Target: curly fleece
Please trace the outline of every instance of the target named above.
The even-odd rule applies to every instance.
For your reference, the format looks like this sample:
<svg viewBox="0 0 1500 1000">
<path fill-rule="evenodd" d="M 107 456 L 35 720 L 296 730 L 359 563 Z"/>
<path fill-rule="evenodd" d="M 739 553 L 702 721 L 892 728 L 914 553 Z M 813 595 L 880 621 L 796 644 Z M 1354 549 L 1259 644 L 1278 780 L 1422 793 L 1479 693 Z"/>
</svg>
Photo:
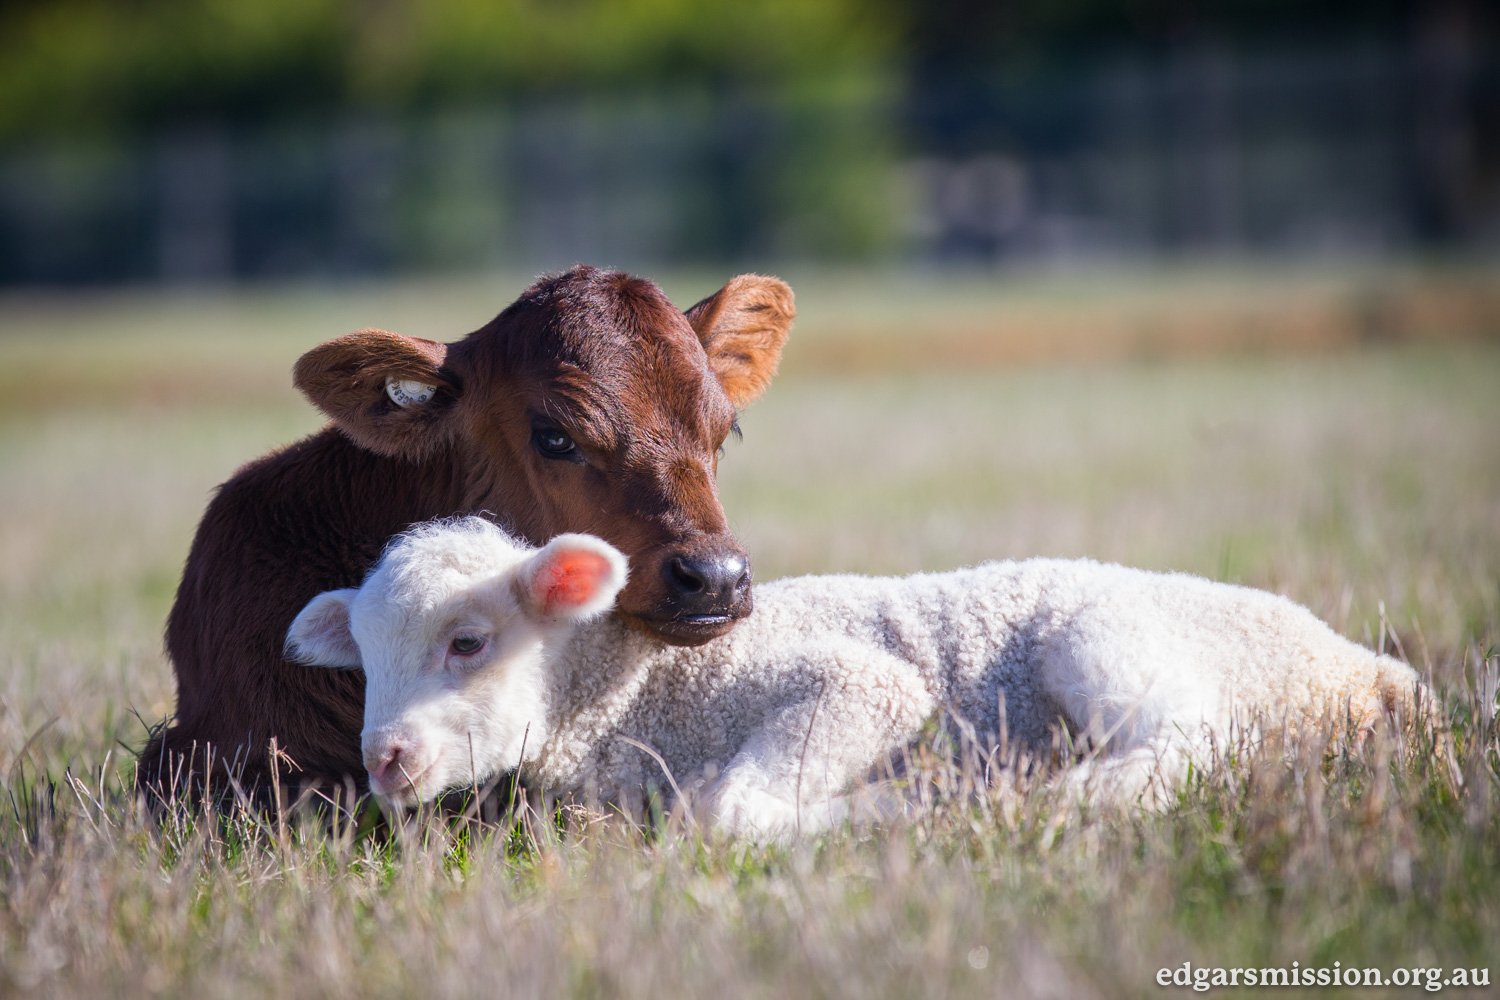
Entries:
<svg viewBox="0 0 1500 1000">
<path fill-rule="evenodd" d="M 1060 727 L 1103 748 L 1089 771 L 1092 786 L 1135 797 L 1247 719 L 1326 729 L 1345 720 L 1369 727 L 1387 710 L 1409 709 L 1420 682 L 1411 667 L 1340 637 L 1308 610 L 1278 595 L 1181 574 L 1162 574 L 1084 560 L 1032 559 L 908 577 L 812 576 L 758 584 L 754 613 L 727 636 L 696 648 L 665 647 L 610 617 L 589 620 L 540 642 L 541 670 L 525 674 L 542 687 L 520 768 L 523 779 L 555 793 L 624 803 L 648 786 L 665 786 L 663 767 L 683 789 L 698 788 L 714 826 L 735 832 L 774 836 L 838 822 L 846 813 L 845 793 L 908 749 L 940 718 L 987 753 L 1001 746 L 1046 749 Z M 384 559 L 390 572 L 371 576 L 420 587 L 426 565 L 462 566 L 463 579 L 489 581 L 532 553 L 485 521 L 469 519 L 426 527 L 395 542 Z M 408 608 L 440 606 L 411 593 L 384 595 Z"/>
</svg>

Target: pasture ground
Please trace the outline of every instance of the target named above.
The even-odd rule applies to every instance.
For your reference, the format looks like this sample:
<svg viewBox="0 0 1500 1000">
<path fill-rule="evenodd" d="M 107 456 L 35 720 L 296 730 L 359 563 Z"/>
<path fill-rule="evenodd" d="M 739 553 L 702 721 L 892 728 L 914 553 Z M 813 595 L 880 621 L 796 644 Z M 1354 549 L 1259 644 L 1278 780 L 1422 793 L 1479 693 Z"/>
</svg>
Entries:
<svg viewBox="0 0 1500 1000">
<path fill-rule="evenodd" d="M 548 828 L 419 828 L 393 842 L 254 818 L 180 815 L 157 828 L 128 799 L 130 753 L 172 705 L 159 631 L 206 493 L 243 461 L 320 425 L 289 386 L 289 364 L 313 342 L 368 324 L 447 340 L 479 324 L 520 291 L 522 278 L 164 296 L 137 293 L 0 300 L 0 995 L 423 996 L 1151 996 L 1163 967 L 1443 969 L 1500 970 L 1500 738 L 1496 722 L 1500 600 L 1500 275 L 1475 267 L 1319 273 L 1211 272 L 946 280 L 791 272 L 802 309 L 780 380 L 748 413 L 721 469 L 723 500 L 763 579 L 810 571 L 902 572 L 1038 554 L 1093 557 L 1268 587 L 1305 603 L 1347 636 L 1399 650 L 1443 693 L 1444 732 L 1272 759 L 1236 748 L 1161 815 L 1108 815 L 1035 794 L 965 793 L 982 775 L 932 763 L 933 808 L 881 831 L 841 832 L 787 849 L 704 842 L 679 824 L 649 831 L 598 821 L 559 837 Z M 665 284 L 685 304 L 718 281 L 678 275 Z"/>
</svg>

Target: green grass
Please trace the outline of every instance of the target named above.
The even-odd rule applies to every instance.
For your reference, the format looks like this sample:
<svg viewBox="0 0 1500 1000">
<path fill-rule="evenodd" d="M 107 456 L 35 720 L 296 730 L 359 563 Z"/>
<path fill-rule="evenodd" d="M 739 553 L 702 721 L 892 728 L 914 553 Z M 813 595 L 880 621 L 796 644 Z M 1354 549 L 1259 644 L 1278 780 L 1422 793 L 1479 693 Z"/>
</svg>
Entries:
<svg viewBox="0 0 1500 1000">
<path fill-rule="evenodd" d="M 443 338 L 478 324 L 514 294 L 521 282 L 420 283 L 368 289 L 272 289 L 197 299 L 120 295 L 78 301 L 10 300 L 0 311 L 0 995 L 317 995 L 834 996 L 1155 996 L 1157 969 L 1182 966 L 1495 967 L 1500 928 L 1500 741 L 1495 719 L 1500 643 L 1500 343 L 1483 307 L 1456 326 L 1374 343 L 1315 338 L 1293 353 L 1232 330 L 1179 356 L 1146 336 L 1081 355 L 1071 333 L 1051 344 L 1054 317 L 1120 312 L 1182 330 L 1173 302 L 1228 310 L 1371 294 L 1368 275 L 1050 279 L 1035 286 L 815 276 L 797 282 L 803 312 L 781 380 L 742 419 L 746 434 L 720 467 L 723 501 L 762 578 L 811 571 L 902 572 L 1034 554 L 1090 556 L 1269 587 L 1307 604 L 1347 636 L 1398 647 L 1442 692 L 1448 733 L 1281 758 L 1247 753 L 1200 777 L 1161 815 L 1081 812 L 1040 789 L 951 793 L 885 830 L 837 833 L 786 849 L 702 841 L 680 823 L 653 830 L 575 815 L 565 836 L 534 816 L 525 828 L 429 824 L 392 839 L 250 817 L 180 814 L 156 827 L 127 799 L 129 753 L 172 704 L 159 630 L 206 494 L 244 460 L 319 426 L 286 375 L 297 353 L 324 337 L 370 323 Z M 1484 295 L 1475 275 L 1401 273 L 1387 285 L 1429 304 L 1437 287 Z M 923 771 L 934 787 L 973 785 L 976 775 L 934 763 Z M 938 344 L 917 362 L 884 346 L 902 332 Z M 667 285 L 685 301 L 712 288 L 687 276 Z M 987 330 L 985 317 L 1033 317 L 1033 327 Z M 1025 346 L 991 354 L 971 344 L 992 335 Z M 940 346 L 968 343 L 969 364 L 945 363 Z"/>
</svg>

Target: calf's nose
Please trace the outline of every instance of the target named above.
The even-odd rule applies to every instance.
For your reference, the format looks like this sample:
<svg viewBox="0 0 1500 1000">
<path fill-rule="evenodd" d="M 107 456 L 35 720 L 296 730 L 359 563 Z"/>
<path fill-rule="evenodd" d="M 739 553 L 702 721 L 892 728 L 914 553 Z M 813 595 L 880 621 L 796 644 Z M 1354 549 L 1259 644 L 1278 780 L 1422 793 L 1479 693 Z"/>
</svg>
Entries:
<svg viewBox="0 0 1500 1000">
<path fill-rule="evenodd" d="M 731 551 L 713 554 L 697 554 L 679 553 L 666 561 L 665 572 L 670 590 L 684 610 L 708 614 L 722 614 L 739 601 L 750 587 L 751 573 L 748 559 L 743 553 Z"/>
</svg>

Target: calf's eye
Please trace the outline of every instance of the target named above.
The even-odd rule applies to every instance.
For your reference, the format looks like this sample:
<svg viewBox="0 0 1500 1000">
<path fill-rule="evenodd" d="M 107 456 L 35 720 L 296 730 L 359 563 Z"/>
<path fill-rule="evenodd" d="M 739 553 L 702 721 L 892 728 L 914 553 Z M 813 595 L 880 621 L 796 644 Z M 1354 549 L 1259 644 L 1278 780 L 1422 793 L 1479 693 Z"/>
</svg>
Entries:
<svg viewBox="0 0 1500 1000">
<path fill-rule="evenodd" d="M 734 440 L 739 441 L 743 439 L 743 433 L 736 418 L 731 424 L 730 433 Z M 725 442 L 721 442 L 716 451 L 716 458 L 722 458 L 725 452 Z"/>
<path fill-rule="evenodd" d="M 554 427 L 536 427 L 533 431 L 533 443 L 537 450 L 544 456 L 550 458 L 566 458 L 572 456 L 576 449 L 575 442 L 564 432 Z"/>
<path fill-rule="evenodd" d="M 459 635 L 452 640 L 450 648 L 453 653 L 459 655 L 472 655 L 484 647 L 486 641 L 482 636 L 474 635 Z"/>
</svg>

